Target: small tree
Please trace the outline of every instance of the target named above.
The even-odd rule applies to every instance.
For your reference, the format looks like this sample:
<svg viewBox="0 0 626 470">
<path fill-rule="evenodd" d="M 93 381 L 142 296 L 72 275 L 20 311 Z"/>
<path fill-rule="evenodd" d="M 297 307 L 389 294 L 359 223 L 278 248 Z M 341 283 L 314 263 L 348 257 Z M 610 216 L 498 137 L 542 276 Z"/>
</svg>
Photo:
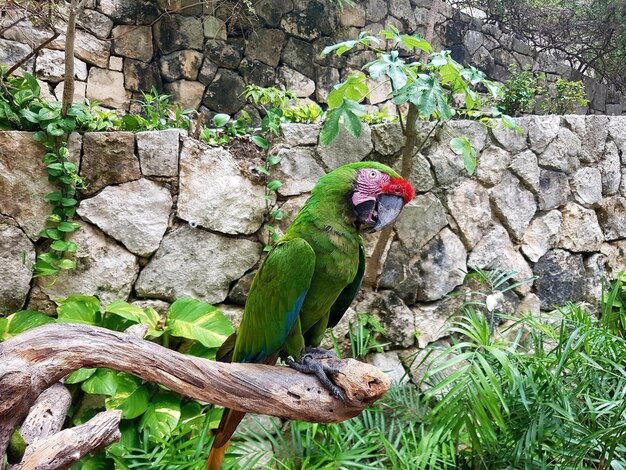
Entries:
<svg viewBox="0 0 626 470">
<path fill-rule="evenodd" d="M 377 58 L 363 67 L 372 80 L 387 79 L 392 88 L 391 99 L 396 106 L 406 141 L 403 149 L 401 175 L 407 179 L 411 175 L 413 158 L 437 129 L 457 115 L 486 122 L 493 117 L 501 117 L 506 126 L 515 127 L 514 122 L 495 108 L 485 111 L 484 107 L 489 100 L 494 100 L 502 93 L 499 87 L 487 79 L 483 73 L 473 67 L 465 67 L 452 59 L 449 51 L 433 52 L 430 43 L 418 35 L 401 34 L 395 27 L 379 32 L 391 47 L 387 50 L 380 48 L 381 42 L 378 37 L 362 32 L 357 39 L 342 42 L 325 48 L 323 54 L 333 53 L 342 55 L 358 47 L 373 51 Z M 327 99 L 328 111 L 320 135 L 320 142 L 324 145 L 331 143 L 338 135 L 340 121 L 350 134 L 358 138 L 361 132 L 361 115 L 366 113 L 361 103 L 370 93 L 365 72 L 354 72 L 330 92 Z M 476 153 L 467 137 L 455 137 L 450 142 L 452 150 L 463 158 L 466 170 L 471 176 L 476 166 Z M 383 252 L 391 232 L 382 233 L 364 277 L 364 284 L 371 287 L 375 284 Z M 424 140 L 418 144 L 417 120 L 434 121 L 435 123 Z M 485 99 L 478 91 L 487 90 L 489 98 Z M 453 102 L 462 101 L 465 106 L 455 107 Z M 401 113 L 406 108 L 406 114 Z"/>
</svg>

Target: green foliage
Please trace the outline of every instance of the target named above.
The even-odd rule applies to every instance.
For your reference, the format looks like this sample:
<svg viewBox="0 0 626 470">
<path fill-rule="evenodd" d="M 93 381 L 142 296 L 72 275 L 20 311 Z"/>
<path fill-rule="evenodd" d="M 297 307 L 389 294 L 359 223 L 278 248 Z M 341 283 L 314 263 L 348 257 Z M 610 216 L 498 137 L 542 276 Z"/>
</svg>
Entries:
<svg viewBox="0 0 626 470">
<path fill-rule="evenodd" d="M 71 220 L 75 213 L 78 202 L 75 197 L 77 189 L 85 187 L 82 179 L 78 176 L 76 164 L 71 161 L 67 143 L 69 135 L 75 131 L 82 132 L 104 130 L 113 127 L 115 115 L 113 111 L 105 111 L 86 100 L 85 104 L 75 103 L 69 108 L 66 115 L 62 116 L 62 104 L 58 102 L 45 102 L 41 100 L 39 87 L 33 75 L 26 73 L 21 77 L 0 75 L 0 129 L 16 129 L 36 132 L 33 137 L 47 149 L 42 162 L 47 166 L 48 180 L 59 188 L 47 195 L 46 200 L 50 203 L 52 210 L 45 229 L 40 232 L 39 236 L 48 240 L 47 249 L 39 254 L 33 267 L 35 277 L 46 276 L 54 276 L 62 270 L 73 269 L 76 263 L 67 256 L 75 252 L 78 247 L 68 239 L 80 226 Z"/>
<path fill-rule="evenodd" d="M 510 115 L 518 115 L 522 113 L 532 112 L 537 96 L 542 97 L 541 108 L 545 113 L 562 115 L 574 112 L 577 106 L 586 106 L 588 102 L 585 94 L 583 81 L 571 81 L 559 78 L 552 87 L 547 85 L 545 74 L 531 71 L 528 65 L 521 70 L 515 65 L 510 65 L 509 70 L 511 78 L 505 82 L 502 96 L 497 103 L 497 109 L 503 113 Z"/>
<path fill-rule="evenodd" d="M 280 124 L 286 122 L 309 123 L 315 122 L 321 117 L 322 113 L 320 106 L 315 103 L 302 104 L 298 99 L 294 93 L 288 90 L 281 90 L 274 87 L 262 87 L 255 85 L 248 85 L 243 92 L 244 96 L 253 103 L 261 106 L 265 114 L 263 118 L 261 130 L 264 132 L 269 132 L 275 135 L 279 135 Z"/>
<path fill-rule="evenodd" d="M 601 310 L 601 319 L 602 323 L 610 332 L 623 338 L 626 336 L 626 271 L 621 271 L 612 283 L 603 283 L 602 301 Z"/>
<path fill-rule="evenodd" d="M 531 71 L 529 66 L 525 66 L 521 71 L 518 66 L 514 64 L 509 67 L 509 72 L 511 76 L 504 84 L 503 93 L 501 98 L 496 105 L 501 112 L 514 116 L 524 112 L 530 112 L 534 105 L 536 95 L 544 93 L 544 89 L 540 84 L 545 78 L 545 74 Z"/>
<path fill-rule="evenodd" d="M 383 347 L 389 343 L 380 343 L 375 339 L 375 335 L 385 335 L 384 327 L 380 324 L 379 320 L 375 317 L 366 313 L 358 313 L 356 320 L 349 323 L 348 335 L 351 346 L 352 357 L 356 359 L 364 359 L 367 354 L 372 351 L 383 352 Z"/>
<path fill-rule="evenodd" d="M 195 111 L 190 109 L 183 110 L 180 105 L 173 106 L 169 101 L 171 95 L 161 94 L 153 86 L 150 92 L 141 92 L 143 100 L 135 100 L 139 105 L 141 110 L 141 114 L 126 114 L 119 120 L 118 127 L 122 130 L 132 131 L 149 130 L 159 130 L 171 128 L 176 128 L 189 129 L 189 124 L 191 120 L 191 114 Z"/>
<path fill-rule="evenodd" d="M 267 182 L 265 188 L 265 195 L 266 209 L 269 215 L 269 221 L 279 221 L 283 219 L 283 214 L 282 210 L 278 209 L 271 210 L 270 205 L 276 196 L 277 190 L 283 184 L 278 180 L 274 179 Z M 257 171 L 266 178 L 270 179 L 270 172 L 271 168 L 279 164 L 281 160 L 281 157 L 274 155 L 268 155 L 263 166 L 257 166 Z M 273 225 L 265 224 L 264 228 L 266 229 L 269 235 L 269 243 L 264 247 L 264 251 L 269 251 L 274 244 L 280 239 L 281 235 Z"/>
<path fill-rule="evenodd" d="M 563 115 L 571 113 L 575 111 L 578 106 L 587 106 L 588 102 L 585 92 L 583 81 L 571 81 L 559 78 L 555 84 L 554 93 L 550 93 L 547 100 L 542 103 L 542 108 L 546 113 Z"/>
<path fill-rule="evenodd" d="M 245 110 L 241 110 L 239 118 L 233 119 L 228 115 L 221 113 L 215 115 L 212 120 L 213 128 L 203 127 L 198 138 L 206 143 L 213 146 L 223 146 L 229 144 L 232 140 L 248 136 L 254 132 L 251 126 L 251 118 Z"/>
<path fill-rule="evenodd" d="M 85 411 L 82 406 L 84 394 L 104 396 L 104 409 L 122 409 L 122 440 L 107 449 L 106 454 L 99 454 L 93 461 L 89 458 L 82 462 L 85 468 L 98 463 L 110 466 L 113 461 L 125 468 L 129 463 L 125 459 L 134 459 L 139 462 L 159 457 L 157 461 L 170 466 L 172 461 L 196 466 L 206 458 L 207 443 L 209 439 L 208 426 L 215 427 L 219 418 L 219 411 L 169 392 L 161 386 L 143 381 L 131 375 L 104 368 L 76 370 L 66 378 L 66 384 L 80 390 L 79 399 L 74 405 L 71 419 L 74 424 L 78 424 L 91 417 L 96 410 Z M 102 308 L 97 298 L 91 296 L 75 295 L 57 301 L 58 322 L 82 323 L 122 331 L 134 324 L 141 323 L 149 326 L 147 337 L 180 352 L 191 354 L 214 360 L 216 350 L 233 331 L 228 319 L 212 305 L 190 298 L 180 298 L 173 303 L 164 319 L 152 308 L 141 308 L 122 301 L 115 301 Z M 9 318 L 9 332 L 14 334 L 45 322 L 37 312 L 18 312 Z M 18 315 L 31 317 L 28 322 L 16 319 Z M 19 331 L 11 332 L 11 327 L 22 325 Z M 178 445 L 180 452 L 171 449 L 172 445 Z M 45 317 L 49 321 L 56 320 Z"/>
<path fill-rule="evenodd" d="M 401 34 L 395 27 L 379 32 L 393 48 L 389 51 L 379 49 L 380 39 L 362 32 L 357 39 L 342 42 L 325 48 L 323 54 L 333 53 L 341 55 L 356 48 L 365 48 L 375 53 L 377 58 L 363 67 L 372 80 L 387 79 L 392 87 L 391 99 L 398 106 L 406 104 L 415 108 L 419 119 L 436 121 L 440 124 L 458 116 L 481 119 L 486 122 L 493 112 L 486 113 L 482 109 L 486 102 L 477 91 L 484 87 L 495 100 L 500 94 L 500 88 L 485 78 L 483 73 L 472 67 L 466 68 L 452 59 L 449 51 L 433 52 L 430 44 L 418 35 Z M 335 86 L 327 97 L 328 109 L 320 135 L 320 144 L 327 145 L 338 136 L 340 122 L 355 138 L 361 134 L 361 121 L 366 113 L 361 103 L 369 94 L 368 76 L 360 72 L 354 72 L 347 77 L 345 81 Z M 464 144 L 470 142 L 455 140 L 455 151 L 464 157 L 464 161 L 469 174 L 475 167 L 475 153 L 472 148 L 466 149 Z M 464 107 L 455 109 L 453 97 L 462 99 Z M 429 54 L 427 60 L 422 61 L 417 58 L 423 53 Z M 400 54 L 400 47 L 411 56 L 407 58 Z"/>
</svg>

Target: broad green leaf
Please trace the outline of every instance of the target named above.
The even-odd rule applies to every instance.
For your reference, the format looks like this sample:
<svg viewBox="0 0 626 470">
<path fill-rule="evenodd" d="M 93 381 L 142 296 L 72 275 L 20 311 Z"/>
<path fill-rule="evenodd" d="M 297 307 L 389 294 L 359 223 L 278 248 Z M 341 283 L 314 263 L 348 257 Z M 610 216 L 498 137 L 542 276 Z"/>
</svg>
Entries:
<svg viewBox="0 0 626 470">
<path fill-rule="evenodd" d="M 180 399 L 174 396 L 165 394 L 161 394 L 153 397 L 148 408 L 142 417 L 139 424 L 139 428 L 148 431 L 149 437 L 164 438 L 168 437 L 175 428 L 178 423 L 181 414 L 180 407 Z"/>
<path fill-rule="evenodd" d="M 96 325 L 100 310 L 100 303 L 97 297 L 81 295 L 75 295 L 62 299 L 56 300 L 58 317 L 60 322 L 81 323 L 91 325 Z"/>
<path fill-rule="evenodd" d="M 469 175 L 471 175 L 474 173 L 477 163 L 476 156 L 476 152 L 471 143 L 465 136 L 452 138 L 450 144 L 451 149 L 458 155 L 463 156 L 464 161 L 464 165 Z"/>
<path fill-rule="evenodd" d="M 0 316 L 0 340 L 1 342 L 4 338 L 5 340 L 5 332 L 7 327 L 8 321 L 8 319 L 4 317 Z"/>
<path fill-rule="evenodd" d="M 60 270 L 48 262 L 42 260 L 38 260 L 33 266 L 34 273 L 33 277 L 51 276 L 56 275 Z"/>
<path fill-rule="evenodd" d="M 115 394 L 118 386 L 122 380 L 118 377 L 118 373 L 112 369 L 99 368 L 93 375 L 81 384 L 81 388 L 84 392 L 92 394 L 97 394 L 110 396 Z"/>
<path fill-rule="evenodd" d="M 107 410 L 114 409 L 118 409 L 122 410 L 122 419 L 133 419 L 143 414 L 148 409 L 150 394 L 147 386 L 141 384 L 140 380 L 127 374 L 121 373 L 118 376 L 118 381 L 116 390 L 114 394 L 105 400 Z"/>
<path fill-rule="evenodd" d="M 65 270 L 74 269 L 76 268 L 76 264 L 74 260 L 68 259 L 64 258 L 66 259 L 61 259 L 59 263 L 58 262 L 58 267 Z"/>
<path fill-rule="evenodd" d="M 268 166 L 273 166 L 279 163 L 282 159 L 282 157 L 275 155 L 269 155 L 268 157 L 267 155 L 266 161 Z"/>
<path fill-rule="evenodd" d="M 266 186 L 269 191 L 275 191 L 282 186 L 282 182 L 281 182 L 277 180 L 271 180 Z"/>
<path fill-rule="evenodd" d="M 230 116 L 228 114 L 218 113 L 213 117 L 212 121 L 215 126 L 219 128 L 223 128 L 230 120 Z"/>
<path fill-rule="evenodd" d="M 82 368 L 73 372 L 65 378 L 65 384 L 73 384 L 82 382 L 86 380 L 96 373 L 97 368 Z"/>
<path fill-rule="evenodd" d="M 55 322 L 55 319 L 36 311 L 22 310 L 13 314 L 8 317 L 8 326 L 7 335 L 13 336 L 33 328 L 49 323 Z"/>
<path fill-rule="evenodd" d="M 80 228 L 80 224 L 73 222 L 66 221 L 64 222 L 59 223 L 58 227 L 57 227 L 59 231 L 68 233 L 73 232 L 79 228 Z"/>
<path fill-rule="evenodd" d="M 143 308 L 131 305 L 123 301 L 119 300 L 111 303 L 106 307 L 105 312 L 110 313 L 134 322 L 144 324 L 149 327 L 148 334 L 152 336 L 157 336 L 163 333 L 162 331 L 158 331 L 158 326 L 161 319 L 158 313 L 151 307 Z"/>
<path fill-rule="evenodd" d="M 189 350 L 187 354 L 198 357 L 201 357 L 206 359 L 215 360 L 216 354 L 218 347 L 210 348 L 206 347 L 200 343 L 194 343 Z"/>
<path fill-rule="evenodd" d="M 69 245 L 69 243 L 63 240 L 55 240 L 50 246 L 50 248 L 56 251 L 66 251 L 66 250 Z"/>
<path fill-rule="evenodd" d="M 192 339 L 198 341 L 208 348 L 220 346 L 224 341 L 233 331 L 232 327 L 228 319 L 218 310 L 213 306 L 205 302 L 190 298 L 182 298 L 175 301 L 170 307 L 167 320 L 168 330 L 172 335 Z"/>
<path fill-rule="evenodd" d="M 266 151 L 269 147 L 267 140 L 263 137 L 259 135 L 252 135 L 251 139 L 258 147 Z"/>
<path fill-rule="evenodd" d="M 321 145 L 328 145 L 337 137 L 339 130 L 339 121 L 342 111 L 340 108 L 335 108 L 328 112 L 325 120 L 322 126 L 319 137 Z"/>
</svg>

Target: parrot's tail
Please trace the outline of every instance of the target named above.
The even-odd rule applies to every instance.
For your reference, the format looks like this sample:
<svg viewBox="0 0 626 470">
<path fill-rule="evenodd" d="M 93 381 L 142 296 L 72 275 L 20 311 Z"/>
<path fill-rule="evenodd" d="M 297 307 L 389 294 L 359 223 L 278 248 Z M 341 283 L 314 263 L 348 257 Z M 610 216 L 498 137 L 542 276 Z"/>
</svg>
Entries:
<svg viewBox="0 0 626 470">
<path fill-rule="evenodd" d="M 245 412 L 238 411 L 226 408 L 225 409 L 218 427 L 215 433 L 215 437 L 207 460 L 205 470 L 219 470 L 224 459 L 225 453 L 229 446 L 230 440 L 238 425 L 246 414 Z"/>
</svg>

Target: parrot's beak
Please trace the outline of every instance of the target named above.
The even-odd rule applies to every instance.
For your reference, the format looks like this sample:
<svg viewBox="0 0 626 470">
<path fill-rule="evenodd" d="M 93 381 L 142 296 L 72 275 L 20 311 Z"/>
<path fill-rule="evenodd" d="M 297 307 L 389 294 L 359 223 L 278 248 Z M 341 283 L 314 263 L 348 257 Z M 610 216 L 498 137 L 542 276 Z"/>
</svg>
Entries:
<svg viewBox="0 0 626 470">
<path fill-rule="evenodd" d="M 372 233 L 378 231 L 391 224 L 396 220 L 399 215 L 404 204 L 403 197 L 390 194 L 381 194 L 374 200 L 365 201 L 355 207 L 357 214 L 357 219 L 367 233 Z"/>
</svg>

